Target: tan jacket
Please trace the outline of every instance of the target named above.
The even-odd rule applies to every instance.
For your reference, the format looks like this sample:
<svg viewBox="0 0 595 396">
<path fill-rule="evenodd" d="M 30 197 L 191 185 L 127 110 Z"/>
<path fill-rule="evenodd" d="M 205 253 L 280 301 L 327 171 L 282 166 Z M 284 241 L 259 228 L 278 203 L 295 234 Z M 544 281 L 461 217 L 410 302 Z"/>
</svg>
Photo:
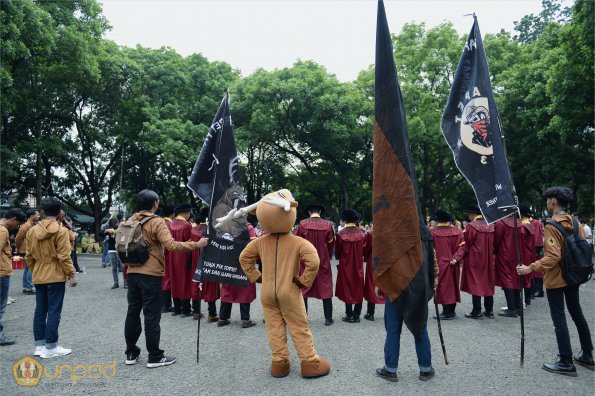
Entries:
<svg viewBox="0 0 595 396">
<path fill-rule="evenodd" d="M 170 251 L 190 252 L 195 249 L 195 242 L 178 242 L 174 240 L 163 218 L 156 216 L 145 223 L 142 228 L 144 240 L 149 249 L 149 259 L 142 266 L 134 267 L 128 267 L 128 274 L 135 273 L 156 276 L 164 276 L 164 248 Z M 147 216 L 155 215 L 149 211 L 142 211 L 134 214 L 133 219 L 140 220 Z"/>
<path fill-rule="evenodd" d="M 13 272 L 12 267 L 12 255 L 10 247 L 9 234 L 8 230 L 4 225 L 0 225 L 0 277 L 11 276 Z"/>
<path fill-rule="evenodd" d="M 26 262 L 32 273 L 32 284 L 45 284 L 50 283 L 63 282 L 75 276 L 75 269 L 72 262 L 71 255 L 71 248 L 69 231 L 54 220 L 43 220 L 30 229 L 26 236 L 27 249 L 26 256 Z"/>
<path fill-rule="evenodd" d="M 15 243 L 18 253 L 22 255 L 26 254 L 26 246 L 27 248 L 26 240 L 26 236 L 28 232 L 34 225 L 32 221 L 28 220 L 28 221 L 21 225 L 17 234 L 15 238 Z"/>
<path fill-rule="evenodd" d="M 546 224 L 544 231 L 544 257 L 530 265 L 530 268 L 535 271 L 544 273 L 544 285 L 546 289 L 553 289 L 565 287 L 567 284 L 562 276 L 561 268 L 564 265 L 563 260 L 564 254 L 563 250 L 564 242 L 564 237 L 553 225 Z M 573 228 L 571 215 L 566 214 L 553 215 L 552 220 L 559 222 L 563 225 L 566 230 L 571 231 Z M 585 235 L 583 226 L 579 222 L 579 233 L 584 239 Z"/>
</svg>

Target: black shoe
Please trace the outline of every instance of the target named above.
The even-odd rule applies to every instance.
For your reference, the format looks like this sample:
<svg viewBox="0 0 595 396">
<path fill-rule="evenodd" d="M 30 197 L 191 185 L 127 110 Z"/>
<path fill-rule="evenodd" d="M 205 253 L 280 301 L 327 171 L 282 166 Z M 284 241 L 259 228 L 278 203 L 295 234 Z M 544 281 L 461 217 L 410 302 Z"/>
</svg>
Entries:
<svg viewBox="0 0 595 396">
<path fill-rule="evenodd" d="M 181 314 L 181 313 L 180 311 L 176 311 L 172 310 L 172 316 L 177 316 Z"/>
<path fill-rule="evenodd" d="M 335 321 L 331 318 L 332 319 L 325 319 L 325 326 L 329 326 L 333 324 L 334 322 Z"/>
<path fill-rule="evenodd" d="M 181 318 L 189 317 L 192 316 L 192 313 L 188 312 L 182 312 L 180 315 Z"/>
<path fill-rule="evenodd" d="M 576 369 L 575 365 L 573 364 L 571 359 L 567 359 L 560 357 L 560 359 L 553 363 L 546 363 L 543 365 L 543 369 L 549 372 L 568 376 L 575 377 L 577 376 Z"/>
<path fill-rule="evenodd" d="M 222 327 L 230 324 L 230 320 L 226 319 L 227 320 L 221 320 L 221 319 L 217 322 L 217 326 L 220 327 Z"/>
<path fill-rule="evenodd" d="M 359 316 L 354 316 L 353 319 L 353 323 L 360 323 L 360 319 Z"/>
<path fill-rule="evenodd" d="M 385 367 L 381 367 L 383 368 L 377 368 L 376 371 L 376 375 L 389 381 L 393 382 L 397 382 L 398 380 L 397 373 L 395 373 L 387 371 Z"/>
<path fill-rule="evenodd" d="M 573 357 L 574 362 L 591 370 L 595 370 L 594 360 L 592 356 L 588 355 L 587 355 L 583 352 L 580 353 L 580 354 Z"/>
<path fill-rule="evenodd" d="M 503 310 L 505 311 L 498 312 L 498 316 L 505 317 L 515 318 L 518 316 L 516 312 L 517 311 L 507 310 Z"/>
<path fill-rule="evenodd" d="M 30 295 L 35 295 L 36 293 L 34 289 L 24 289 L 23 292 L 23 294 Z"/>
<path fill-rule="evenodd" d="M 133 365 L 137 363 L 139 359 L 140 351 L 136 351 L 138 352 L 131 352 L 126 354 L 126 358 L 125 365 Z"/>
<path fill-rule="evenodd" d="M 149 358 L 147 365 L 148 368 L 153 368 L 170 365 L 176 362 L 176 358 L 175 357 L 171 357 L 163 356 L 163 357 L 155 359 L 153 359 Z"/>
<path fill-rule="evenodd" d="M 342 320 L 343 321 L 349 323 L 355 323 L 353 316 L 345 316 L 341 318 Z"/>
<path fill-rule="evenodd" d="M 242 323 L 242 328 L 248 328 L 252 327 L 256 325 L 256 322 L 251 320 L 243 320 Z"/>
<path fill-rule="evenodd" d="M 8 338 L 4 338 L 1 342 L 0 340 L 0 346 L 8 346 L 13 345 L 17 342 L 13 340 Z"/>
<path fill-rule="evenodd" d="M 118 284 L 115 284 L 110 288 L 113 289 L 119 288 L 119 285 Z"/>
<path fill-rule="evenodd" d="M 165 313 L 172 312 L 172 307 L 163 307 L 162 309 L 162 313 Z"/>
<path fill-rule="evenodd" d="M 434 377 L 435 373 L 435 371 L 432 367 L 431 370 L 428 372 L 424 372 L 420 371 L 419 378 L 419 379 L 423 381 L 427 381 Z"/>
<path fill-rule="evenodd" d="M 370 314 L 368 313 L 364 315 L 364 319 L 371 321 L 375 321 L 374 314 Z"/>
<path fill-rule="evenodd" d="M 538 292 L 536 292 L 532 295 L 537 298 L 544 297 L 544 292 L 542 291 Z"/>
<path fill-rule="evenodd" d="M 128 289 L 128 284 L 129 283 L 125 282 L 123 287 L 124 289 Z"/>
<path fill-rule="evenodd" d="M 452 314 L 445 314 L 443 313 L 439 315 L 440 320 L 452 320 L 454 319 L 456 315 Z M 435 316 L 432 317 L 435 319 L 437 319 L 437 317 Z"/>
<path fill-rule="evenodd" d="M 493 312 L 491 312 L 483 311 L 483 316 L 489 319 L 494 319 L 494 315 Z"/>
<path fill-rule="evenodd" d="M 480 313 L 476 313 L 470 312 L 472 313 L 466 313 L 463 315 L 467 318 L 476 319 L 483 319 L 483 315 Z"/>
</svg>

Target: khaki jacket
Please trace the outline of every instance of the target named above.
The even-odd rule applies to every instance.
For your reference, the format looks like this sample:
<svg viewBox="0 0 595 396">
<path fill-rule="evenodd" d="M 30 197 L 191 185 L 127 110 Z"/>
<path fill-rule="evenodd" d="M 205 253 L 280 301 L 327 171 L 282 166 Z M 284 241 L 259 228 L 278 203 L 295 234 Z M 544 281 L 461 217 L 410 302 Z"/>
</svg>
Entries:
<svg viewBox="0 0 595 396">
<path fill-rule="evenodd" d="M 10 247 L 9 234 L 8 230 L 4 225 L 0 225 L 0 277 L 11 276 L 13 272 L 12 267 L 12 255 Z"/>
<path fill-rule="evenodd" d="M 27 246 L 26 241 L 26 236 L 28 232 L 34 225 L 32 221 L 28 220 L 28 221 L 21 225 L 17 234 L 15 238 L 15 243 L 17 251 L 20 255 L 25 255 Z"/>
<path fill-rule="evenodd" d="M 31 271 L 33 284 L 45 284 L 50 283 L 63 282 L 75 276 L 75 269 L 72 262 L 71 255 L 71 248 L 69 231 L 54 220 L 43 220 L 30 229 L 26 236 L 27 249 L 26 256 L 26 263 Z"/>
<path fill-rule="evenodd" d="M 564 236 L 552 225 L 546 224 L 544 231 L 544 257 L 530 265 L 530 268 L 535 271 L 544 273 L 544 285 L 546 289 L 553 289 L 565 287 L 567 284 L 563 278 L 561 270 L 564 264 L 563 261 L 564 254 L 563 250 L 564 244 Z M 565 229 L 569 231 L 573 230 L 572 217 L 566 214 L 553 215 L 552 220 L 559 222 Z M 584 239 L 585 235 L 583 226 L 579 222 L 579 233 Z"/>
<path fill-rule="evenodd" d="M 144 239 L 146 244 L 149 248 L 149 258 L 143 265 L 136 267 L 128 267 L 128 274 L 136 273 L 141 274 L 155 276 L 164 276 L 164 248 L 169 251 L 189 252 L 195 249 L 195 242 L 178 242 L 174 240 L 163 218 L 157 216 L 144 223 L 142 230 Z M 145 217 L 155 215 L 149 211 L 142 211 L 134 214 L 132 218 L 135 220 L 140 220 Z"/>
</svg>

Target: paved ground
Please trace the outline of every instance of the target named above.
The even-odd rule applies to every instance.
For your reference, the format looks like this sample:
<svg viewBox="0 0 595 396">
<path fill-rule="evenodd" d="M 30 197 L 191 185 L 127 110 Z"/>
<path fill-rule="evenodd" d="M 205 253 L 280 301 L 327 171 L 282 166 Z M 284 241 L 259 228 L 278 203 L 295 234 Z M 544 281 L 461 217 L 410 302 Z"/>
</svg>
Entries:
<svg viewBox="0 0 595 396">
<path fill-rule="evenodd" d="M 335 299 L 335 325 L 324 327 L 321 301 L 311 300 L 310 309 L 311 327 L 319 354 L 332 362 L 332 373 L 321 379 L 304 380 L 299 375 L 299 363 L 292 348 L 293 371 L 286 379 L 273 379 L 268 372 L 270 356 L 259 301 L 252 304 L 252 316 L 259 325 L 246 330 L 240 327 L 238 306 L 234 306 L 231 325 L 223 328 L 201 321 L 201 362 L 196 364 L 196 320 L 167 316 L 162 317 L 162 348 L 179 359 L 173 366 L 149 370 L 144 364 L 125 367 L 123 326 L 126 309 L 126 292 L 123 288 L 111 290 L 111 271 L 101 268 L 99 256 L 91 255 L 80 259 L 88 274 L 80 274 L 80 286 L 67 290 L 60 328 L 60 344 L 74 350 L 70 356 L 41 361 L 52 376 L 57 368 L 62 370 L 63 378 L 49 379 L 45 377 L 36 388 L 24 388 L 16 385 L 11 372 L 13 363 L 25 356 L 33 353 L 32 321 L 35 297 L 21 294 L 20 282 L 22 271 L 16 271 L 11 281 L 11 296 L 18 300 L 15 304 L 8 306 L 4 321 L 6 333 L 17 340 L 17 345 L 0 348 L 0 390 L 1 395 L 34 394 L 78 395 L 83 394 L 130 394 L 147 393 L 177 395 L 192 392 L 200 394 L 283 395 L 340 394 L 345 395 L 403 393 L 456 395 L 465 394 L 562 394 L 583 395 L 592 394 L 595 383 L 595 373 L 579 366 L 577 379 L 550 374 L 541 369 L 542 362 L 555 359 L 557 351 L 547 303 L 544 298 L 536 299 L 526 312 L 526 348 L 525 369 L 519 369 L 520 329 L 518 320 L 501 318 L 493 320 L 473 321 L 461 316 L 472 307 L 470 297 L 464 294 L 463 302 L 457 309 L 459 318 L 442 324 L 450 362 L 447 367 L 443 360 L 435 321 L 430 319 L 429 326 L 436 377 L 427 383 L 419 381 L 412 336 L 404 329 L 398 383 L 391 383 L 376 377 L 373 370 L 383 364 L 383 308 L 378 309 L 376 322 L 363 321 L 359 324 L 349 324 L 339 321 L 344 307 Z M 115 360 L 117 365 L 114 379 L 79 379 L 74 385 L 68 369 L 79 365 L 108 364 Z M 594 332 L 594 281 L 581 288 L 584 311 Z M 576 352 L 580 348 L 575 328 L 568 317 L 571 330 L 572 344 Z M 497 292 L 496 307 L 505 305 L 502 293 Z M 84 370 L 80 365 L 76 372 L 81 375 Z M 142 355 L 142 363 L 146 363 L 146 355 Z M 144 335 L 140 345 L 144 350 Z"/>
</svg>

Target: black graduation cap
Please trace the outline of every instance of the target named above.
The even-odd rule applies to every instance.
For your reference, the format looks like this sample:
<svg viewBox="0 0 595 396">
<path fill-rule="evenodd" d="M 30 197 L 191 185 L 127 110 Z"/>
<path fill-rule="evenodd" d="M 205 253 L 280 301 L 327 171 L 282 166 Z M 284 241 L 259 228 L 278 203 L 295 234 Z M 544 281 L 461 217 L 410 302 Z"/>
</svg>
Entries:
<svg viewBox="0 0 595 396">
<path fill-rule="evenodd" d="M 477 205 L 469 205 L 465 208 L 464 212 L 468 213 L 472 213 L 479 214 L 481 215 L 481 211 Z"/>
<path fill-rule="evenodd" d="M 521 205 L 520 207 L 519 205 L 519 210 L 522 217 L 533 217 L 533 214 L 531 210 L 528 206 Z"/>
<path fill-rule="evenodd" d="M 196 217 L 197 222 L 201 223 L 206 221 L 207 217 L 208 218 L 209 213 L 209 209 L 208 207 L 205 207 L 201 208 L 197 216 Z"/>
<path fill-rule="evenodd" d="M 434 216 L 438 222 L 448 222 L 452 220 L 453 219 L 451 215 L 447 212 L 443 210 L 439 210 L 435 212 Z"/>
<path fill-rule="evenodd" d="M 323 205 L 314 203 L 316 204 L 311 204 L 305 207 L 305 213 L 308 214 L 309 214 L 310 211 L 316 211 L 323 215 L 325 211 L 325 207 Z"/>
<path fill-rule="evenodd" d="M 342 211 L 340 215 L 341 220 L 345 221 L 346 222 L 350 222 L 350 223 L 359 221 L 359 220 L 361 216 L 358 212 L 353 209 L 349 208 Z"/>
<path fill-rule="evenodd" d="M 177 214 L 185 212 L 191 212 L 192 208 L 193 207 L 189 204 L 187 203 L 184 203 L 177 205 L 174 211 L 176 215 Z"/>
</svg>

